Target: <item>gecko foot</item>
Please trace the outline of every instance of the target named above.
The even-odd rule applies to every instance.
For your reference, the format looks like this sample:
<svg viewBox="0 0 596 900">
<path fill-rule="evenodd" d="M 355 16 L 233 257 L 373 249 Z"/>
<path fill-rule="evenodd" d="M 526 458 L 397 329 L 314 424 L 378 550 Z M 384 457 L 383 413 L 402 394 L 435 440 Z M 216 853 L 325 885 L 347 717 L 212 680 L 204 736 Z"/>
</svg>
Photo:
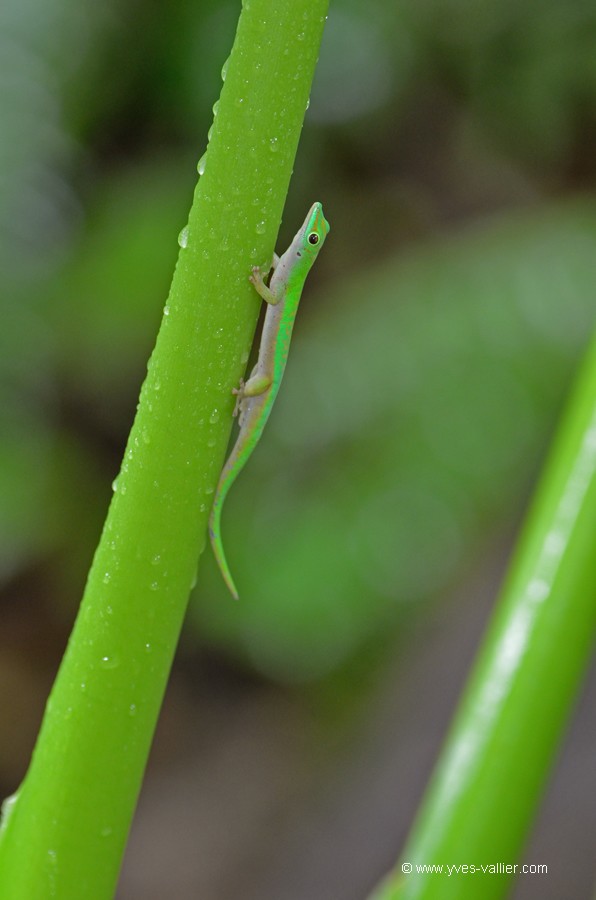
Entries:
<svg viewBox="0 0 596 900">
<path fill-rule="evenodd" d="M 249 280 L 257 289 L 264 284 L 260 266 L 253 266 L 251 272 L 249 276 Z"/>
<path fill-rule="evenodd" d="M 233 417 L 237 417 L 240 411 L 241 404 L 244 397 L 244 393 L 245 381 L 242 379 L 240 379 L 239 386 L 232 389 L 232 393 L 236 396 L 236 401 L 235 406 L 233 412 Z"/>
</svg>

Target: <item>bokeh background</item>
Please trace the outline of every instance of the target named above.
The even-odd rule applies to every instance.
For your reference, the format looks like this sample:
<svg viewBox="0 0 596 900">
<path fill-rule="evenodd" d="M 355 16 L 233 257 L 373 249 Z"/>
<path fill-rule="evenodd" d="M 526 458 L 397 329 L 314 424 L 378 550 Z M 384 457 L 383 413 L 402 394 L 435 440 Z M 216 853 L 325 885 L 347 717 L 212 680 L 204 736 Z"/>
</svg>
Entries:
<svg viewBox="0 0 596 900">
<path fill-rule="evenodd" d="M 264 440 L 226 507 L 226 545 L 243 601 L 231 603 L 208 552 L 204 556 L 162 714 L 123 870 L 118 899 L 360 900 L 397 857 L 490 610 L 568 390 L 595 320 L 596 246 L 596 11 L 590 0 L 404 0 L 334 0 L 277 249 L 284 249 L 314 198 L 322 200 L 333 231 L 305 292 L 284 388 Z M 66 643 L 110 496 L 166 296 L 209 127 L 241 4 L 228 0 L 164 3 L 133 0 L 8 0 L 0 5 L 0 269 L 0 793 L 14 792 L 27 766 L 47 695 Z M 529 876 L 514 887 L 517 900 L 590 896 L 594 874 L 596 678 L 590 677 L 524 860 L 549 865 L 549 876 Z"/>
</svg>

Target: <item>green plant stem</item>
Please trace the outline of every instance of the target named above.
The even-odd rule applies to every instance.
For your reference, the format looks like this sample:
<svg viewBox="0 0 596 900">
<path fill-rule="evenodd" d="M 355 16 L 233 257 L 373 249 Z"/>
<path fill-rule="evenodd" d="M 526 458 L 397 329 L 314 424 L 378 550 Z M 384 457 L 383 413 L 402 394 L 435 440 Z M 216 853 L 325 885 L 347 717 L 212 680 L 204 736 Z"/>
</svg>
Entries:
<svg viewBox="0 0 596 900">
<path fill-rule="evenodd" d="M 596 345 L 593 341 L 536 496 L 501 599 L 418 818 L 395 871 L 374 895 L 374 900 L 443 900 L 447 898 L 491 900 L 505 895 L 514 873 L 446 875 L 447 865 L 517 863 L 561 735 L 590 656 L 596 624 L 596 568 L 594 558 L 596 523 Z M 443 864 L 446 874 L 418 874 L 415 868 L 422 864 Z M 413 864 L 413 874 L 402 874 L 403 864 Z"/>
<path fill-rule="evenodd" d="M 292 169 L 327 10 L 327 0 L 245 0 L 208 151 L 181 246 L 167 306 L 99 546 L 94 557 L 78 618 L 49 700 L 29 771 L 12 804 L 6 809 L 0 841 L 0 896 L 18 900 L 58 897 L 62 900 L 104 900 L 112 895 L 168 675 L 205 534 L 206 521 L 229 434 L 233 401 L 231 390 L 244 372 L 261 302 L 247 280 L 252 265 L 270 262 Z"/>
</svg>

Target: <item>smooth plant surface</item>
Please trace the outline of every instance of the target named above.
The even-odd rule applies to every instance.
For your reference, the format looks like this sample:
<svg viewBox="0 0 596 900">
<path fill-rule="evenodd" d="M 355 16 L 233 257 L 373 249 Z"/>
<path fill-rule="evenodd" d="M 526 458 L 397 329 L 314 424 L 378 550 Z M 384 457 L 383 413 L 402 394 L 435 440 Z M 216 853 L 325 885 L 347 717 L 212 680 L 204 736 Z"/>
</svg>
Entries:
<svg viewBox="0 0 596 900">
<path fill-rule="evenodd" d="M 224 84 L 215 117 L 208 153 L 198 163 L 200 178 L 187 226 L 179 234 L 180 253 L 156 346 L 153 353 L 102 536 L 92 564 L 80 612 L 48 704 L 31 766 L 5 817 L 0 844 L 0 895 L 19 900 L 40 896 L 106 898 L 112 894 L 170 666 L 204 540 L 206 520 L 230 427 L 234 387 L 244 370 L 260 303 L 247 279 L 253 265 L 266 266 L 271 258 L 311 84 L 326 12 L 326 2 L 246 2 L 232 53 L 223 70 Z"/>
<path fill-rule="evenodd" d="M 596 339 L 592 344 L 548 461 L 488 634 L 417 821 L 393 876 L 374 896 L 374 900 L 504 897 L 510 887 L 542 790 L 592 651 L 596 626 L 596 567 L 594 563 L 594 524 L 596 520 Z M 474 865 L 474 870 L 449 873 L 448 867 Z M 496 861 L 507 863 L 507 868 L 491 870 Z M 442 866 L 442 871 L 425 870 L 424 866 Z"/>
</svg>

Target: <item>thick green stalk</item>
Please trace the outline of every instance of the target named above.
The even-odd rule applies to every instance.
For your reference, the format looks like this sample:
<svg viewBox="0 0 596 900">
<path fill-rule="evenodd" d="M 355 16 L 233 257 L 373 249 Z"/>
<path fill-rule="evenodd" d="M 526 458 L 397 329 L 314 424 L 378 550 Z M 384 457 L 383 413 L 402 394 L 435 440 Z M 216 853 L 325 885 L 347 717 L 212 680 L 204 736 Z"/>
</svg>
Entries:
<svg viewBox="0 0 596 900">
<path fill-rule="evenodd" d="M 305 111 L 327 8 L 327 0 L 246 0 L 229 63 L 210 142 L 188 222 L 179 239 L 181 249 L 163 320 L 103 532 L 91 569 L 80 611 L 49 701 L 29 771 L 6 815 L 0 841 L 0 896 L 18 900 L 58 897 L 62 900 L 103 900 L 112 896 L 154 729 L 204 537 L 207 518 L 230 429 L 233 400 L 231 390 L 243 373 L 261 302 L 247 280 L 252 265 L 270 262 Z"/>
<path fill-rule="evenodd" d="M 447 898 L 492 900 L 506 894 L 515 872 L 447 874 L 447 865 L 517 864 L 561 735 L 590 656 L 596 624 L 596 568 L 594 561 L 596 526 L 596 344 L 594 340 L 554 446 L 531 511 L 498 608 L 416 824 L 396 870 L 374 895 L 374 900 L 443 900 Z M 420 874 L 415 867 L 426 864 L 443 864 L 444 874 Z"/>
</svg>

